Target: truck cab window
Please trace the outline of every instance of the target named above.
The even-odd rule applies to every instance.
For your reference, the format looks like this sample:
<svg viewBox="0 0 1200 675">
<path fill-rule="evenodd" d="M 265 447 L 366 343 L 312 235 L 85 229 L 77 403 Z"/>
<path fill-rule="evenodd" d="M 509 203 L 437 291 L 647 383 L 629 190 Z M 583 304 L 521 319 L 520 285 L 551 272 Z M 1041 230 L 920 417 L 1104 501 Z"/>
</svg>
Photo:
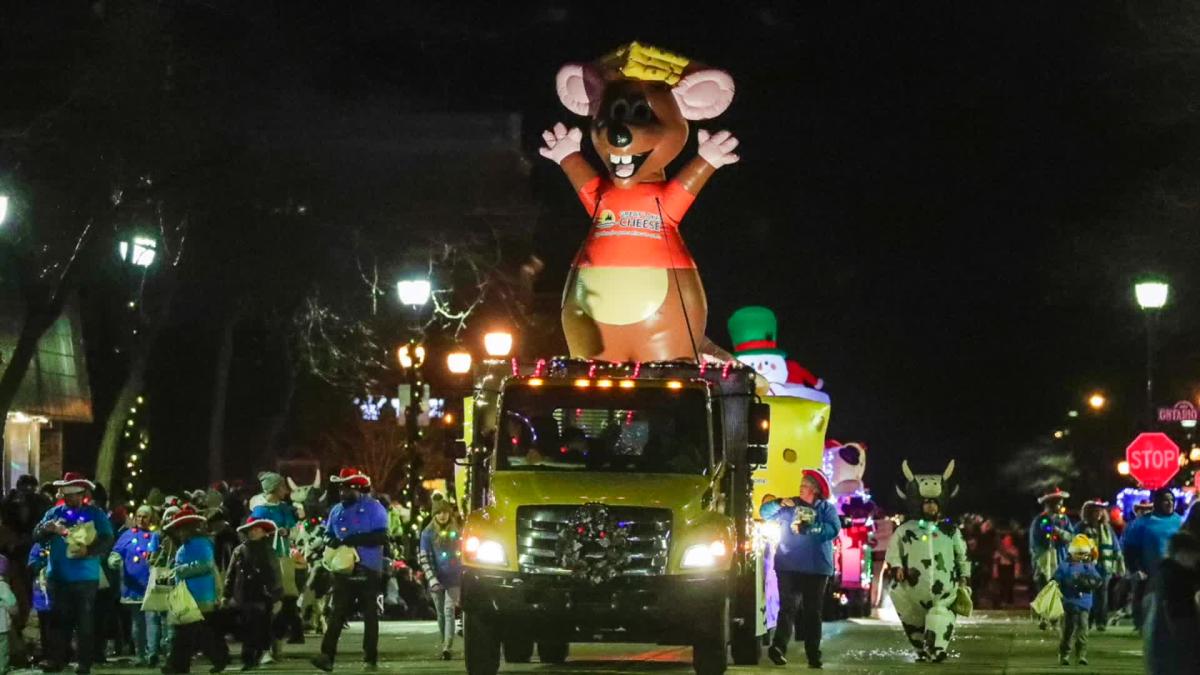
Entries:
<svg viewBox="0 0 1200 675">
<path fill-rule="evenodd" d="M 514 388 L 506 392 L 503 403 L 503 433 L 498 440 L 498 469 L 704 474 L 710 470 L 709 427 L 706 396 L 703 391 L 687 389 L 681 391 L 647 387 L 637 391 L 591 391 L 562 387 Z"/>
</svg>

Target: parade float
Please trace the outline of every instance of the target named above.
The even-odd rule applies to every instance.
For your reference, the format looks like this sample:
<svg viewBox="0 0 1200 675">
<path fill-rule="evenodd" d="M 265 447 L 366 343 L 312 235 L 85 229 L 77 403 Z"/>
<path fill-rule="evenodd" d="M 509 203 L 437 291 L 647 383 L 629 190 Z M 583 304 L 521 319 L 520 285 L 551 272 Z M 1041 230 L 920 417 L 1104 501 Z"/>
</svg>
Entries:
<svg viewBox="0 0 1200 675">
<path fill-rule="evenodd" d="M 494 675 L 502 661 L 564 662 L 571 642 L 609 641 L 691 645 L 696 673 L 723 674 L 730 654 L 736 664 L 757 664 L 766 631 L 762 568 L 754 527 L 755 469 L 767 463 L 768 452 L 792 457 L 790 464 L 819 461 L 828 403 L 810 403 L 803 418 L 790 418 L 792 408 L 761 403 L 758 374 L 716 346 L 705 335 L 707 306 L 698 270 L 680 235 L 680 220 L 717 168 L 736 162 L 736 140 L 729 132 L 697 130 L 697 153 L 669 180 L 665 171 L 690 139 L 690 123 L 718 116 L 731 104 L 735 86 L 729 74 L 667 51 L 632 42 L 594 62 L 566 64 L 556 75 L 557 94 L 566 109 L 589 120 L 590 142 L 605 170 L 600 173 L 583 154 L 584 130 L 560 124 L 544 133 L 541 154 L 561 166 L 592 223 L 568 277 L 561 315 L 569 357 L 485 362 L 478 370 L 469 416 L 462 599 L 466 666 L 470 675 Z"/>
</svg>

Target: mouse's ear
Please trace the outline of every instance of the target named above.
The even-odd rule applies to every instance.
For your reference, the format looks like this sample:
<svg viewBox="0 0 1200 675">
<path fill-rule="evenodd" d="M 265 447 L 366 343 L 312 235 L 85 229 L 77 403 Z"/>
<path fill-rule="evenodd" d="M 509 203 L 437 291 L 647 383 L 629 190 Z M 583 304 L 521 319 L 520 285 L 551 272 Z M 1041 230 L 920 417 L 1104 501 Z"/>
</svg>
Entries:
<svg viewBox="0 0 1200 675">
<path fill-rule="evenodd" d="M 568 63 L 561 67 L 556 76 L 556 89 L 560 100 L 566 108 L 577 115 L 588 116 L 593 106 L 598 105 L 601 92 L 603 88 L 603 78 L 593 65 L 584 63 Z"/>
<path fill-rule="evenodd" d="M 672 93 L 685 119 L 692 120 L 700 120 L 713 118 L 724 112 L 732 101 L 735 89 L 732 77 L 726 71 L 715 69 L 704 69 L 688 74 L 672 88 Z"/>
</svg>

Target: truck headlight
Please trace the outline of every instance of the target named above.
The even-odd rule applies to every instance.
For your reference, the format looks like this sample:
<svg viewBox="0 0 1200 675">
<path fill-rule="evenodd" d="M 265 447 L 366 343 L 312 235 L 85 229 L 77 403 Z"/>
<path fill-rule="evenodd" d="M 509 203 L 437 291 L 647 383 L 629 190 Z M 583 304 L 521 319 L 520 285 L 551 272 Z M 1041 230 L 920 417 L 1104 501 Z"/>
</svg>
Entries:
<svg viewBox="0 0 1200 675">
<path fill-rule="evenodd" d="M 475 562 L 492 565 L 506 565 L 506 556 L 503 546 L 498 542 L 490 540 L 482 540 L 477 537 L 469 537 L 464 543 L 464 550 Z"/>
<path fill-rule="evenodd" d="M 726 547 L 723 541 L 717 540 L 708 544 L 694 545 L 689 547 L 685 550 L 681 564 L 682 568 L 707 568 L 714 567 L 726 554 Z"/>
<path fill-rule="evenodd" d="M 756 522 L 755 527 L 760 537 L 769 544 L 775 545 L 779 544 L 782 536 L 782 529 L 780 524 L 775 521 L 766 521 L 764 522 Z"/>
</svg>

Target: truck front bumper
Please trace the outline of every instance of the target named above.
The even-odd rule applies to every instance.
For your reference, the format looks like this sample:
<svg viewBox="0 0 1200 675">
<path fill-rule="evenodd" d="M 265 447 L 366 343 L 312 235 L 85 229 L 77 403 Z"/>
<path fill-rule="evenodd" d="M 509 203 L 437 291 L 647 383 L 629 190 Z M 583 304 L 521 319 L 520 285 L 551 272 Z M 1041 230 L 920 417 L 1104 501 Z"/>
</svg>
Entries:
<svg viewBox="0 0 1200 675">
<path fill-rule="evenodd" d="M 663 644 L 693 644 L 698 634 L 721 630 L 728 622 L 728 601 L 731 591 L 730 577 L 724 572 L 701 575 L 672 575 L 620 578 L 595 586 L 564 577 L 466 568 L 463 575 L 462 600 L 465 611 L 494 614 L 503 618 L 496 626 L 503 634 L 521 638 L 585 642 L 655 642 Z"/>
</svg>

